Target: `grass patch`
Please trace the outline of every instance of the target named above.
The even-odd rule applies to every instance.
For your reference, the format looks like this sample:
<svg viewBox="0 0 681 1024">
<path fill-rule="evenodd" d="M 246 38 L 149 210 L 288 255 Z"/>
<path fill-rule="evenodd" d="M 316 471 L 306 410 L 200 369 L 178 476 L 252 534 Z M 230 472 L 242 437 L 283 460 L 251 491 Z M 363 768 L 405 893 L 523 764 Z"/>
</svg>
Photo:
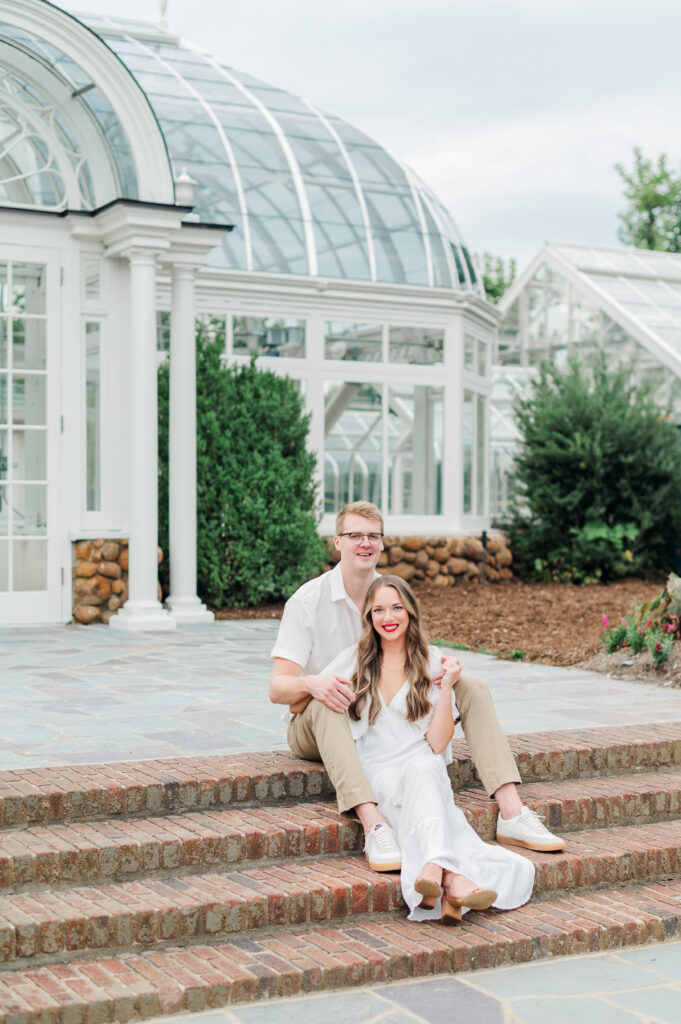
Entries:
<svg viewBox="0 0 681 1024">
<path fill-rule="evenodd" d="M 465 644 L 444 639 L 436 638 L 432 640 L 433 645 L 446 647 L 452 649 L 466 651 L 470 648 Z"/>
<path fill-rule="evenodd" d="M 499 655 L 497 651 L 491 650 L 483 646 L 479 646 L 476 653 L 482 654 L 494 657 L 498 657 Z"/>
<path fill-rule="evenodd" d="M 517 649 L 513 649 L 507 656 L 508 660 L 521 661 L 525 661 L 526 657 L 526 652 L 522 650 Z"/>
</svg>

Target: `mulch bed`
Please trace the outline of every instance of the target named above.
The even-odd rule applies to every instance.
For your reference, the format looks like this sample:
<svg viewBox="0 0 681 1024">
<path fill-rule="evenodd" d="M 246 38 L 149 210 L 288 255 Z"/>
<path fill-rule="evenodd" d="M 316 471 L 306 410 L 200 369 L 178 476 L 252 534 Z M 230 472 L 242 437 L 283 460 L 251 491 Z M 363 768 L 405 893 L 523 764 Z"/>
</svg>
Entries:
<svg viewBox="0 0 681 1024">
<path fill-rule="evenodd" d="M 632 612 L 634 605 L 649 601 L 662 590 L 664 578 L 654 580 L 624 579 L 610 585 L 530 584 L 513 581 L 483 584 L 472 581 L 463 581 L 452 587 L 443 588 L 425 584 L 416 587 L 426 629 L 433 641 L 444 640 L 476 651 L 483 650 L 503 658 L 515 657 L 530 661 L 564 666 L 575 665 L 621 677 L 642 678 L 652 682 L 681 684 L 681 655 L 672 657 L 668 665 L 656 668 L 647 652 L 635 658 L 628 649 L 607 656 L 600 643 L 603 610 L 612 623 Z M 284 603 L 272 603 L 252 609 L 216 609 L 218 619 L 281 618 Z"/>
</svg>

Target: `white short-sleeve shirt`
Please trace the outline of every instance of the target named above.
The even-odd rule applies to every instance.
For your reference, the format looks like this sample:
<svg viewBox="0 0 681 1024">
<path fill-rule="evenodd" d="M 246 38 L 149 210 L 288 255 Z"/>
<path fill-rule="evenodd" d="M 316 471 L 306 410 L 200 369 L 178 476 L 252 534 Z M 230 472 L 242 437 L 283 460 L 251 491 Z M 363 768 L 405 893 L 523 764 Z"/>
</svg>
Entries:
<svg viewBox="0 0 681 1024">
<path fill-rule="evenodd" d="M 271 658 L 282 658 L 292 661 L 301 666 L 303 675 L 319 674 L 344 648 L 357 644 L 362 628 L 360 611 L 345 591 L 340 562 L 332 570 L 306 583 L 298 589 L 286 603 L 276 641 L 271 653 Z"/>
</svg>

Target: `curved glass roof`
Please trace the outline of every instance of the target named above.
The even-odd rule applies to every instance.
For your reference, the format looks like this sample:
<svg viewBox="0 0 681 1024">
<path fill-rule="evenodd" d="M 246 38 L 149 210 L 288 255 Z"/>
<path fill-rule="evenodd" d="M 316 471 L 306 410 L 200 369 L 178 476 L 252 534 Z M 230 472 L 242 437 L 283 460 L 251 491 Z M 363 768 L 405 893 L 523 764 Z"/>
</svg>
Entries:
<svg viewBox="0 0 681 1024">
<path fill-rule="evenodd" d="M 474 265 L 451 217 L 427 187 L 372 139 L 340 118 L 324 113 L 305 100 L 224 65 L 158 27 L 86 15 L 82 19 L 117 53 L 145 92 L 162 129 L 176 176 L 185 168 L 198 182 L 195 208 L 202 222 L 228 222 L 236 226 L 213 255 L 213 263 L 230 268 L 443 287 L 483 293 Z"/>
<path fill-rule="evenodd" d="M 0 20 L 0 42 L 5 58 L 0 76 L 0 199 L 5 202 L 51 208 L 91 208 L 117 197 L 138 198 L 138 185 L 130 144 L 117 116 L 103 92 L 84 70 L 54 44 L 26 30 Z M 86 150 L 93 129 L 104 142 L 109 164 L 106 185 L 102 175 L 89 166 Z M 98 194 L 97 187 L 106 189 L 106 194 Z"/>
</svg>

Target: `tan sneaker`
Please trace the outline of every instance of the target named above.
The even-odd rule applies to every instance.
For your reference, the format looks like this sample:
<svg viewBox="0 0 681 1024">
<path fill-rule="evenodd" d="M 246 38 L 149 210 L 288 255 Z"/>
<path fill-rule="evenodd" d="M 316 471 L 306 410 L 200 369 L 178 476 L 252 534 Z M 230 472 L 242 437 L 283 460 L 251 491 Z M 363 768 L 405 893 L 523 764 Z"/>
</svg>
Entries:
<svg viewBox="0 0 681 1024">
<path fill-rule="evenodd" d="M 401 852 L 392 829 L 386 823 L 376 823 L 366 836 L 364 852 L 371 869 L 378 872 L 389 871 L 401 871 Z"/>
<path fill-rule="evenodd" d="M 561 852 L 565 850 L 565 842 L 559 837 L 552 834 L 542 823 L 535 812 L 523 804 L 521 814 L 513 818 L 505 820 L 499 815 L 497 820 L 496 837 L 498 842 L 508 845 L 514 845 L 542 852 Z"/>
</svg>

